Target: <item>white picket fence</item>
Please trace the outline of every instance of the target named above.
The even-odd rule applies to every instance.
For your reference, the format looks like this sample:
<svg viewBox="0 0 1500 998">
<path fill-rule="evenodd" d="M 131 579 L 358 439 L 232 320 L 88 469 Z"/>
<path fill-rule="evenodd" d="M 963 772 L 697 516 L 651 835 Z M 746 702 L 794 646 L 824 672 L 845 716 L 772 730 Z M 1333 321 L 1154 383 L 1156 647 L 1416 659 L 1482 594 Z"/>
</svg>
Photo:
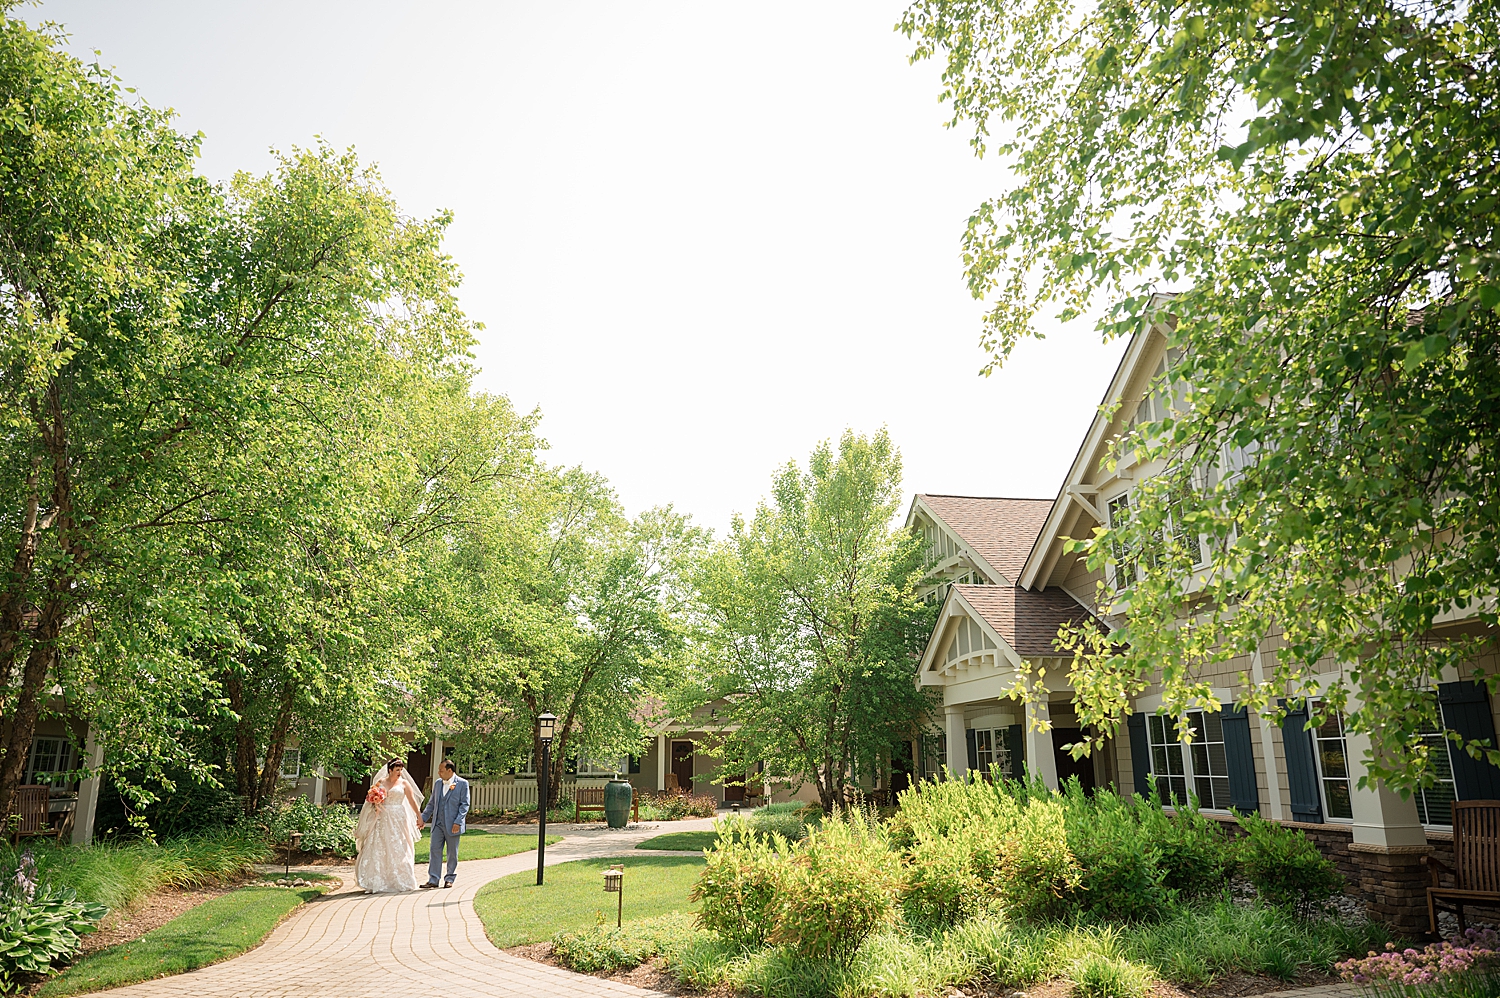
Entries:
<svg viewBox="0 0 1500 998">
<path fill-rule="evenodd" d="M 506 810 L 536 804 L 538 797 L 537 783 L 533 780 L 505 780 L 501 781 L 474 781 L 470 783 L 470 810 Z M 572 798 L 579 784 L 585 786 L 602 786 L 606 780 L 566 781 L 561 786 L 559 796 Z"/>
</svg>

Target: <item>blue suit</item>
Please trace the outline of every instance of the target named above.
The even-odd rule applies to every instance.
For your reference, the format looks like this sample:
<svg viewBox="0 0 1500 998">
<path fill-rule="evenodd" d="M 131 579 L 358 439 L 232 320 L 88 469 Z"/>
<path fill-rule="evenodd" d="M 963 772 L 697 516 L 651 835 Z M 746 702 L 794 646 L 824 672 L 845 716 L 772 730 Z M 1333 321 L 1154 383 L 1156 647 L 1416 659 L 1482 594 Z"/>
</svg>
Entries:
<svg viewBox="0 0 1500 998">
<path fill-rule="evenodd" d="M 429 882 L 436 885 L 443 870 L 443 847 L 447 844 L 446 882 L 450 884 L 455 880 L 460 838 L 466 827 L 466 817 L 470 807 L 469 782 L 461 777 L 455 776 L 453 790 L 446 790 L 446 784 L 440 777 L 435 779 L 432 791 L 422 813 L 422 818 L 431 825 Z M 452 831 L 456 825 L 458 832 Z"/>
</svg>

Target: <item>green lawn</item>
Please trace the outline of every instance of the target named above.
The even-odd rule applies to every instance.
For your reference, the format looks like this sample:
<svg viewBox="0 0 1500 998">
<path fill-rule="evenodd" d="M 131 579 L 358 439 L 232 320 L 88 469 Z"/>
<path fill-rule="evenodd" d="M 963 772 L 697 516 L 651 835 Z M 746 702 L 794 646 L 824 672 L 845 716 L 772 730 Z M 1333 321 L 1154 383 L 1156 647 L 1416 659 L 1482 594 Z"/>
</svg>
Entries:
<svg viewBox="0 0 1500 998">
<path fill-rule="evenodd" d="M 280 921 L 305 902 L 323 893 L 324 886 L 291 889 L 266 886 L 248 886 L 221 896 L 188 911 L 168 923 L 133 940 L 90 954 L 45 983 L 37 993 L 39 998 L 83 994 L 185 972 L 233 957 L 260 943 Z"/>
<path fill-rule="evenodd" d="M 460 862 L 501 857 L 535 849 L 537 844 L 537 834 L 521 835 L 488 832 L 476 829 L 467 831 L 462 836 L 459 851 Z M 429 863 L 430 833 L 424 831 L 420 837 L 415 849 L 415 861 L 424 865 Z M 562 836 L 548 835 L 546 840 L 549 845 L 561 841 Z"/>
<path fill-rule="evenodd" d="M 536 887 L 534 870 L 505 877 L 484 886 L 475 897 L 474 906 L 493 945 L 504 947 L 549 940 L 557 931 L 582 929 L 594 925 L 600 912 L 613 923 L 617 898 L 603 891 L 602 870 L 618 862 L 624 866 L 624 918 L 630 921 L 695 908 L 686 898 L 705 862 L 697 857 L 642 857 L 637 858 L 581 860 L 550 867 L 545 872 L 545 886 Z"/>
<path fill-rule="evenodd" d="M 674 832 L 654 837 L 637 845 L 636 849 L 647 850 L 699 850 L 711 848 L 718 838 L 717 831 L 707 830 L 705 831 L 688 831 Z"/>
</svg>

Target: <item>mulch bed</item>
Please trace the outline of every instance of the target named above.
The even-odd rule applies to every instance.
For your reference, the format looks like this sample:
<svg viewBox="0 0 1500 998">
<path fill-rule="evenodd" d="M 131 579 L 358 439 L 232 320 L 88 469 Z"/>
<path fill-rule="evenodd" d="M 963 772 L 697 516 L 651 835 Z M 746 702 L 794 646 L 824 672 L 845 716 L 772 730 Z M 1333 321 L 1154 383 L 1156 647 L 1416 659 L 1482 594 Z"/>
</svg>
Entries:
<svg viewBox="0 0 1500 998">
<path fill-rule="evenodd" d="M 1233 974 L 1217 979 L 1211 986 L 1201 989 L 1182 989 L 1170 984 L 1156 984 L 1150 991 L 1151 998 L 1242 998 L 1288 990 L 1338 983 L 1338 977 L 1314 973 L 1303 973 L 1293 980 L 1285 981 L 1259 975 Z M 660 958 L 653 958 L 632 969 L 588 975 L 684 998 L 731 998 L 736 992 L 726 987 L 715 988 L 707 992 L 694 991 L 678 983 Z M 1005 985 L 975 984 L 948 991 L 945 998 L 1072 998 L 1072 983 L 1064 979 L 1054 979 L 1020 991 Z M 569 969 L 553 956 L 550 941 L 507 948 L 505 953 L 563 969 Z"/>
</svg>

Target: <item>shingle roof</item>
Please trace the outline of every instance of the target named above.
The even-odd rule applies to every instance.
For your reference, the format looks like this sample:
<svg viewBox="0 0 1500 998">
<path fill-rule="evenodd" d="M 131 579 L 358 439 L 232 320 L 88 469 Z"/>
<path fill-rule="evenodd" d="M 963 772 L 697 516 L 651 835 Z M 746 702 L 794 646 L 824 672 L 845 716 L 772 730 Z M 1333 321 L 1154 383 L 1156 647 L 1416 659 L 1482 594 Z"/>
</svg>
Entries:
<svg viewBox="0 0 1500 998">
<path fill-rule="evenodd" d="M 1094 619 L 1077 601 L 1060 588 L 1033 591 L 1014 586 L 990 585 L 954 585 L 954 589 L 1020 656 L 1055 656 L 1061 654 L 1052 645 L 1061 625 L 1068 622 L 1086 622 Z"/>
<path fill-rule="evenodd" d="M 918 498 L 967 545 L 1010 583 L 1016 582 L 1034 543 L 1055 500 L 955 496 L 947 495 L 919 494 Z"/>
</svg>

